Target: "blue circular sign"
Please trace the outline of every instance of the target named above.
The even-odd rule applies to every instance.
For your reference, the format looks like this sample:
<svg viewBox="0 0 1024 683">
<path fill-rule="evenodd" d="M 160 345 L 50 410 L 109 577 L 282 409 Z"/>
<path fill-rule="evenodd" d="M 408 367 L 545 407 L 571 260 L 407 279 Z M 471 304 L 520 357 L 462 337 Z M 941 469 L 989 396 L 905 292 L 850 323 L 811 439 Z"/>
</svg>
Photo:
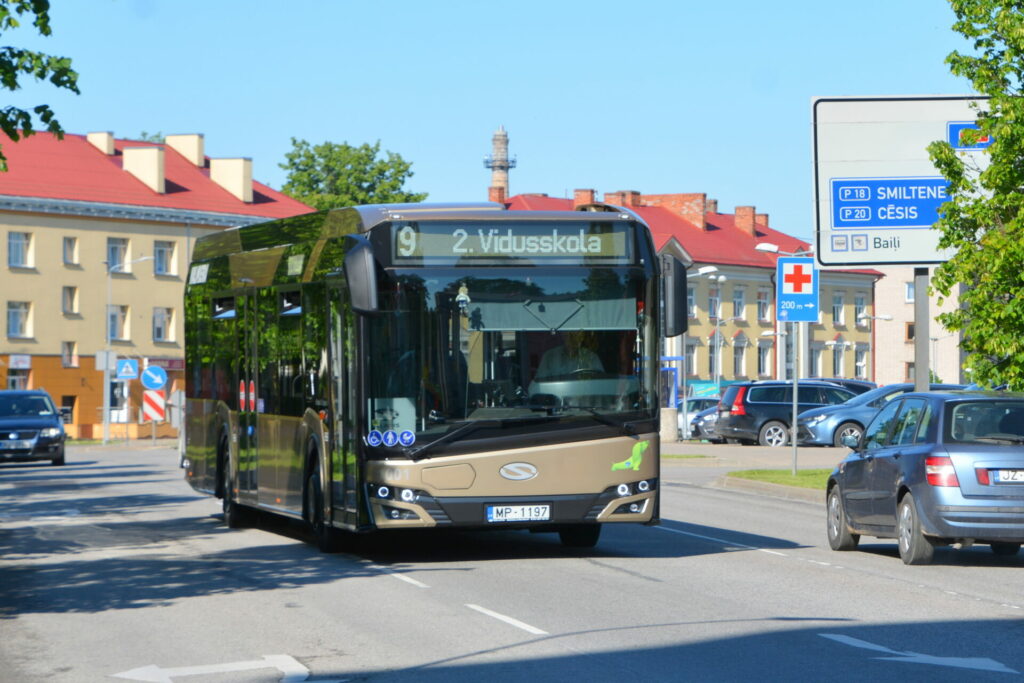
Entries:
<svg viewBox="0 0 1024 683">
<path fill-rule="evenodd" d="M 152 390 L 158 390 L 164 387 L 167 381 L 167 376 L 166 372 L 162 367 L 151 365 L 144 369 L 141 375 L 141 380 L 145 388 Z"/>
<path fill-rule="evenodd" d="M 399 439 L 398 433 L 393 430 L 387 430 L 383 435 L 384 445 L 388 447 L 393 447 L 398 443 Z"/>
<path fill-rule="evenodd" d="M 399 441 L 403 446 L 408 447 L 414 444 L 416 439 L 415 433 L 410 430 L 405 430 L 399 434 Z"/>
<path fill-rule="evenodd" d="M 367 436 L 366 440 L 368 445 L 372 447 L 380 446 L 383 440 L 383 436 L 380 431 L 376 430 L 372 430 Z"/>
</svg>

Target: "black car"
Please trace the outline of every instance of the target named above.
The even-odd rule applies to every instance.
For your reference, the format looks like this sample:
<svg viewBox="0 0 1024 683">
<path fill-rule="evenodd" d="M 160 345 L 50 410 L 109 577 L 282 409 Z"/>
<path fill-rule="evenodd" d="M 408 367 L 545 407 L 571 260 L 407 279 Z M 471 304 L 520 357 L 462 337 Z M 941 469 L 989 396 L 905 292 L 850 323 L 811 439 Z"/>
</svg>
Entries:
<svg viewBox="0 0 1024 683">
<path fill-rule="evenodd" d="M 48 393 L 42 390 L 0 390 L 0 461 L 20 461 L 49 460 L 55 465 L 65 465 L 65 433 L 60 413 Z"/>
<path fill-rule="evenodd" d="M 815 377 L 806 379 L 813 380 L 822 381 L 838 385 L 848 389 L 852 391 L 856 394 L 862 394 L 873 389 L 877 388 L 877 384 L 867 380 L 848 378 L 819 378 Z"/>
<path fill-rule="evenodd" d="M 827 487 L 827 536 L 832 550 L 856 549 L 861 535 L 897 539 L 900 557 L 907 565 L 931 562 L 935 546 L 987 544 L 996 555 L 1016 556 L 1024 540 L 1024 393 L 999 392 L 935 391 L 905 394 L 889 402 L 872 420 L 862 437 L 846 436 L 846 445 L 854 448 L 830 475 Z"/>
<path fill-rule="evenodd" d="M 747 444 L 758 443 L 765 446 L 783 446 L 789 443 L 793 412 L 793 386 L 791 381 L 772 380 L 734 383 L 727 387 L 718 406 L 718 418 L 716 429 L 720 438 L 734 439 Z M 829 382 L 814 380 L 803 380 L 798 382 L 797 413 L 827 405 L 842 403 L 857 395 L 848 389 Z"/>
</svg>

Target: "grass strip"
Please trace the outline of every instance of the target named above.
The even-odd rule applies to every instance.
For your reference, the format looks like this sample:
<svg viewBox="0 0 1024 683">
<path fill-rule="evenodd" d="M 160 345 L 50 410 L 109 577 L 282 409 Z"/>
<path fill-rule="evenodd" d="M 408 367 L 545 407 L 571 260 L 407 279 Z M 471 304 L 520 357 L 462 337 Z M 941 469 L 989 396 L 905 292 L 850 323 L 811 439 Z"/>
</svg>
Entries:
<svg viewBox="0 0 1024 683">
<path fill-rule="evenodd" d="M 776 484 L 801 487 L 811 489 L 825 490 L 828 477 L 832 469 L 812 469 L 798 470 L 797 475 L 793 477 L 791 469 L 759 469 L 757 470 L 745 470 L 730 472 L 727 476 Z"/>
</svg>

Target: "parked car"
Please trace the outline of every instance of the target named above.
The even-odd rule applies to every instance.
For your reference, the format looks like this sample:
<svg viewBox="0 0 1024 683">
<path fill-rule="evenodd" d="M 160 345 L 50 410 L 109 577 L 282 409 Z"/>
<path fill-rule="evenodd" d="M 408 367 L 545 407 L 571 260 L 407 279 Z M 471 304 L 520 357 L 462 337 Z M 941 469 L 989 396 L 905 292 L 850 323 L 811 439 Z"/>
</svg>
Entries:
<svg viewBox="0 0 1024 683">
<path fill-rule="evenodd" d="M 832 550 L 856 549 L 861 535 L 898 539 L 899 554 L 905 564 L 923 564 L 932 561 L 935 547 L 955 543 L 986 543 L 996 555 L 1016 555 L 1024 541 L 1024 392 L 909 392 L 889 402 L 874 418 L 859 441 L 847 436 L 847 444 L 855 448 L 830 475 L 827 485 L 827 536 Z"/>
<path fill-rule="evenodd" d="M 849 378 L 807 378 L 810 380 L 824 381 L 841 386 L 850 390 L 856 394 L 862 394 L 879 386 L 876 383 L 865 380 Z"/>
<path fill-rule="evenodd" d="M 716 396 L 714 397 L 690 397 L 685 400 L 686 405 L 684 411 L 683 400 L 679 399 L 677 403 L 678 414 L 677 415 L 677 428 L 678 436 L 679 440 L 693 438 L 692 428 L 690 426 L 697 413 L 712 407 L 716 407 L 720 399 Z"/>
<path fill-rule="evenodd" d="M 691 423 L 691 430 L 692 438 L 706 440 L 712 443 L 723 443 L 726 441 L 719 436 L 716 429 L 716 425 L 718 417 L 718 408 L 716 404 L 696 414 Z"/>
<path fill-rule="evenodd" d="M 60 413 L 48 393 L 43 390 L 0 390 L 0 461 L 20 461 L 49 460 L 55 465 L 65 465 L 65 433 Z"/>
<path fill-rule="evenodd" d="M 716 427 L 719 436 L 726 439 L 735 439 L 747 444 L 757 443 L 767 446 L 783 446 L 789 443 L 792 420 L 793 385 L 791 381 L 773 380 L 769 381 L 742 382 L 729 385 L 723 394 L 719 407 L 718 419 Z M 844 402 L 856 395 L 850 390 L 828 382 L 813 380 L 805 380 L 798 383 L 797 412 Z"/>
<path fill-rule="evenodd" d="M 841 404 L 812 409 L 799 414 L 797 423 L 798 427 L 797 439 L 800 445 L 836 446 L 841 448 L 843 436 L 859 437 L 863 432 L 864 428 L 889 401 L 907 392 L 915 390 L 913 383 L 900 383 L 883 386 L 861 394 Z M 961 384 L 931 384 L 930 390 L 950 390 L 964 388 Z"/>
</svg>

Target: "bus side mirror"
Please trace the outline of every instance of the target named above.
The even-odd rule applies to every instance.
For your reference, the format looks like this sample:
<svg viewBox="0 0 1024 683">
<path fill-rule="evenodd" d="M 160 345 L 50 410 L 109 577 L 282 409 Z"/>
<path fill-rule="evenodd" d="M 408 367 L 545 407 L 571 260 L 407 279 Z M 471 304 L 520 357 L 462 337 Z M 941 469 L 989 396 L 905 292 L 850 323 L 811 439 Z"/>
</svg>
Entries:
<svg viewBox="0 0 1024 683">
<path fill-rule="evenodd" d="M 674 337 L 686 332 L 688 320 L 687 299 L 687 279 L 685 266 L 678 258 L 668 255 L 664 255 L 662 265 L 662 272 L 665 322 L 664 331 L 665 337 Z"/>
<path fill-rule="evenodd" d="M 352 308 L 359 313 L 374 313 L 379 310 L 376 270 L 372 247 L 366 238 L 359 236 L 348 236 L 356 243 L 346 254 L 344 260 L 344 270 L 349 290 Z"/>
</svg>

